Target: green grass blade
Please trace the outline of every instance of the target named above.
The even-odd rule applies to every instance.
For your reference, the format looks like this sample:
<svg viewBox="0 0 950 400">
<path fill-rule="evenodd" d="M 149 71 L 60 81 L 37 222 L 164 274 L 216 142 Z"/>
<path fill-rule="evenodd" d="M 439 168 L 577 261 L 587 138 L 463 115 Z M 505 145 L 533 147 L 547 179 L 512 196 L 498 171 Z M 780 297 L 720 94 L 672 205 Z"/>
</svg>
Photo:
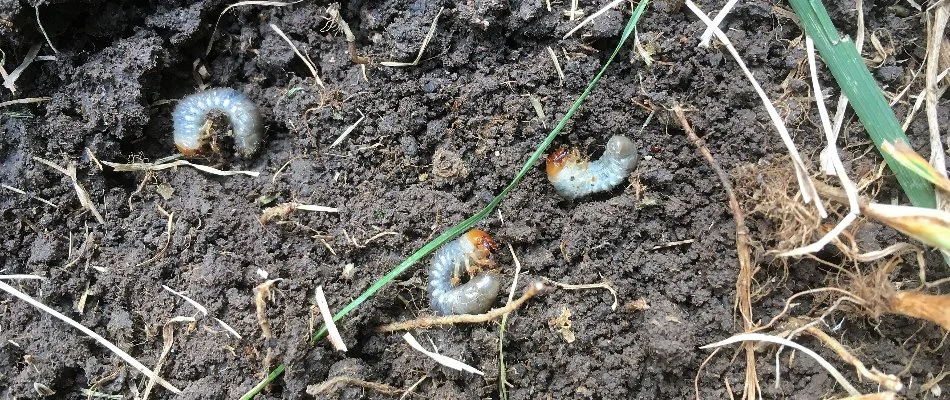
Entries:
<svg viewBox="0 0 950 400">
<path fill-rule="evenodd" d="M 414 253 L 372 285 L 333 316 L 333 320 L 337 321 L 352 311 L 407 269 L 447 241 L 458 236 L 492 212 L 500 203 L 521 181 L 531 170 L 563 128 L 584 102 L 621 49 L 631 34 L 649 1 L 642 0 L 634 11 L 623 32 L 619 42 L 610 57 L 569 109 L 556 126 L 539 146 L 510 183 L 480 211 L 446 231 Z M 327 327 L 322 327 L 311 339 L 316 342 L 325 335 Z"/>
<path fill-rule="evenodd" d="M 826 11 L 821 0 L 789 0 L 807 34 L 811 37 L 844 94 L 848 97 L 855 111 L 909 199 L 915 206 L 932 208 L 936 206 L 934 190 L 931 185 L 881 150 L 882 143 L 886 141 L 894 142 L 899 140 L 910 143 L 877 84 L 865 65 L 853 42 L 847 38 L 841 38 Z"/>
<path fill-rule="evenodd" d="M 263 380 L 248 392 L 241 397 L 240 400 L 251 400 L 260 392 L 272 382 L 280 375 L 284 372 L 285 368 L 285 364 L 280 364 Z"/>
</svg>

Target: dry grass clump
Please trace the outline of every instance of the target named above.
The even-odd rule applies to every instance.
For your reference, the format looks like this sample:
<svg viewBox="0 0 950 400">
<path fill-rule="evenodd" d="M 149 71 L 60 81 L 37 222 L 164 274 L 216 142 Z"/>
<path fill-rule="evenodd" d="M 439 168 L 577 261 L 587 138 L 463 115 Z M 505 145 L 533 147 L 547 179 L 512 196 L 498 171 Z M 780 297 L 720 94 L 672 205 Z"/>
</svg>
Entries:
<svg viewBox="0 0 950 400">
<path fill-rule="evenodd" d="M 814 255 L 807 256 L 838 271 L 827 276 L 826 281 L 847 293 L 850 301 L 838 308 L 851 314 L 876 320 L 887 314 L 897 314 L 927 320 L 950 331 L 950 296 L 929 294 L 922 290 L 939 285 L 947 280 L 927 282 L 923 249 L 911 244 L 897 241 L 880 250 L 862 252 L 862 244 L 855 239 L 855 233 L 866 227 L 865 219 L 860 218 L 831 243 L 837 250 L 832 261 L 818 258 Z M 769 225 L 757 231 L 759 243 L 767 247 L 770 254 L 776 254 L 812 243 L 831 229 L 833 225 L 823 222 L 816 212 L 800 201 L 794 173 L 787 162 L 779 161 L 742 166 L 733 171 L 738 200 L 753 219 L 765 220 Z M 895 282 L 895 276 L 908 254 L 915 254 L 919 273 L 919 289 L 903 290 Z M 830 215 L 844 215 L 847 211 L 844 196 L 835 188 L 818 180 L 815 184 L 823 195 L 835 201 L 829 203 Z M 870 174 L 860 178 L 867 194 L 874 195 L 879 189 L 879 184 Z M 868 198 L 861 198 L 862 204 L 869 204 Z M 787 262 L 788 258 L 779 258 Z"/>
<path fill-rule="evenodd" d="M 832 202 L 826 204 L 831 217 L 824 223 L 814 209 L 801 201 L 800 194 L 794 172 L 789 166 L 790 161 L 785 157 L 781 157 L 771 162 L 764 162 L 739 166 L 732 171 L 737 196 L 742 208 L 755 223 L 749 224 L 754 228 L 764 222 L 768 224 L 765 229 L 759 229 L 755 234 L 758 243 L 768 249 L 768 253 L 777 254 L 801 247 L 813 243 L 834 227 L 834 223 L 848 213 L 847 204 Z M 864 187 L 866 194 L 872 197 L 879 190 L 879 186 L 873 178 L 869 179 L 874 171 L 870 171 L 867 175 L 859 179 L 859 188 Z M 859 217 L 846 232 L 859 231 L 865 220 Z M 824 177 L 814 177 L 816 184 L 822 183 Z M 839 248 L 843 245 L 838 239 L 833 242 Z"/>
<path fill-rule="evenodd" d="M 898 259 L 891 259 L 874 267 L 867 273 L 851 272 L 847 273 L 849 279 L 845 285 L 847 290 L 857 298 L 862 299 L 862 304 L 851 311 L 859 315 L 863 315 L 878 321 L 882 315 L 891 312 L 891 305 L 893 300 L 898 292 L 891 280 L 893 269 L 898 263 Z"/>
<path fill-rule="evenodd" d="M 895 314 L 929 321 L 941 327 L 945 330 L 950 331 L 950 295 L 940 295 L 927 293 L 922 290 L 926 284 L 919 289 L 905 290 L 899 290 L 892 281 L 892 277 L 901 261 L 900 257 L 894 257 L 879 264 L 867 274 L 851 274 L 851 279 L 848 285 L 848 290 L 864 302 L 855 312 L 861 315 L 865 315 L 876 320 L 881 318 L 885 314 Z"/>
<path fill-rule="evenodd" d="M 768 228 L 755 233 L 759 242 L 778 252 L 801 247 L 818 239 L 821 235 L 821 218 L 808 206 L 801 201 L 798 186 L 794 179 L 794 172 L 786 167 L 788 163 L 763 163 L 741 165 L 732 171 L 737 196 L 742 209 L 746 211 L 752 220 L 764 220 L 769 224 Z"/>
</svg>

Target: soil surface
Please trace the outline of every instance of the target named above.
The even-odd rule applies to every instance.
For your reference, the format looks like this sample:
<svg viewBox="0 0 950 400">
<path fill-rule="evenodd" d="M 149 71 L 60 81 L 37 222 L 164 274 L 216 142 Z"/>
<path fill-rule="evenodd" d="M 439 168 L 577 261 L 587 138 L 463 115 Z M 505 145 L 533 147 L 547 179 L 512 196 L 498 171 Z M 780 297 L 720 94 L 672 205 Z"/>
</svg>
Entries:
<svg viewBox="0 0 950 400">
<path fill-rule="evenodd" d="M 355 34 L 355 48 L 370 64 L 354 64 L 343 34 L 327 23 L 327 4 L 305 1 L 282 7 L 238 6 L 223 14 L 226 1 L 6 1 L 0 2 L 0 47 L 5 71 L 12 73 L 35 45 L 39 55 L 16 80 L 16 93 L 2 87 L 0 101 L 48 96 L 46 101 L 0 107 L 0 183 L 28 194 L 0 188 L 0 273 L 42 275 L 46 280 L 4 281 L 109 339 L 152 369 L 159 361 L 166 323 L 175 336 L 159 373 L 191 399 L 239 398 L 261 380 L 269 367 L 284 363 L 287 371 L 257 398 L 307 399 L 306 387 L 341 376 L 413 390 L 410 398 L 499 398 L 499 352 L 503 350 L 510 398 L 694 398 L 694 377 L 711 350 L 698 348 L 743 330 L 734 307 L 738 267 L 734 225 L 721 184 L 664 110 L 676 102 L 693 109 L 687 116 L 727 171 L 752 163 L 770 163 L 787 153 L 752 87 L 722 46 L 696 47 L 704 26 L 677 0 L 651 2 L 638 28 L 639 39 L 655 60 L 648 66 L 629 43 L 554 145 L 573 145 L 598 158 L 609 136 L 622 133 L 635 139 L 644 157 L 627 186 L 571 202 L 557 196 L 538 164 L 492 215 L 477 225 L 496 238 L 506 288 L 514 271 L 509 244 L 522 265 L 519 287 L 543 277 L 569 284 L 608 282 L 616 289 L 619 307 L 606 289 L 558 290 L 536 298 L 508 318 L 501 350 L 498 322 L 414 331 L 422 345 L 485 371 L 483 376 L 450 370 L 408 347 L 400 334 L 375 334 L 377 325 L 433 314 L 425 292 L 427 258 L 404 273 L 338 324 L 349 352 L 335 352 L 325 340 L 312 344 L 308 339 L 322 324 L 313 309 L 315 288 L 323 286 L 331 310 L 339 310 L 422 245 L 487 204 L 511 179 L 609 56 L 631 11 L 628 5 L 606 12 L 569 39 L 560 38 L 579 22 L 568 17 L 571 1 L 469 1 L 385 0 L 345 2 L 339 11 Z M 36 398 L 44 385 L 58 398 L 85 398 L 82 389 L 130 398 L 144 391 L 146 378 L 81 332 L 7 293 L 0 297 L 0 399 Z M 782 113 L 813 172 L 823 140 L 812 98 L 802 34 L 784 2 L 742 1 L 722 26 Z M 261 176 L 214 176 L 186 166 L 154 172 L 118 172 L 97 163 L 155 161 L 174 153 L 171 112 L 177 100 L 204 87 L 234 87 L 260 105 L 267 130 L 262 150 L 247 159 L 225 154 L 191 161 L 224 169 L 261 171 Z M 869 366 L 901 376 L 910 398 L 934 396 L 920 387 L 950 360 L 938 326 L 892 315 L 876 320 L 837 310 L 821 326 Z M 922 66 L 926 42 L 922 17 L 904 2 L 864 2 L 869 42 L 873 34 L 882 50 L 867 44 L 864 54 L 885 92 L 897 94 Z M 779 313 L 790 294 L 834 283 L 834 270 L 812 260 L 793 261 L 786 268 L 764 252 L 774 243 L 758 240 L 754 317 L 763 323 Z M 787 349 L 780 354 L 781 378 L 775 372 L 775 347 L 764 346 L 758 354 L 758 373 L 765 398 L 829 398 L 846 394 L 813 359 Z M 746 368 L 732 346 L 718 353 L 697 375 L 700 398 L 740 396 Z M 840 147 L 850 169 L 867 172 L 880 162 L 858 120 L 847 119 Z M 289 201 L 340 208 L 338 213 L 296 211 L 281 222 L 259 223 L 263 208 Z M 797 339 L 830 360 L 865 394 L 878 390 L 811 336 Z M 857 29 L 854 1 L 831 1 L 829 10 L 838 28 L 852 36 Z M 880 249 L 902 238 L 873 223 L 860 232 L 862 250 Z M 89 194 L 104 223 L 82 205 L 69 178 L 32 157 L 76 168 L 76 180 Z M 273 336 L 262 340 L 254 287 L 277 278 L 264 312 Z M 316 397 L 355 398 L 386 396 L 374 390 L 343 383 Z M 379 61 L 412 61 L 437 15 L 434 34 L 417 66 L 385 68 Z M 308 68 L 270 25 L 278 26 L 314 64 L 324 86 L 317 85 Z M 801 297 L 795 315 L 819 315 L 830 300 Z M 926 147 L 926 119 L 919 116 L 907 131 L 916 146 Z M 749 222 L 753 238 L 769 238 L 767 218 L 754 214 Z M 891 177 L 884 177 L 881 201 L 901 198 Z M 932 279 L 947 275 L 944 263 L 928 254 Z M 182 292 L 207 308 L 207 316 L 161 286 Z M 909 262 L 897 279 L 915 286 L 915 264 Z M 839 93 L 828 72 L 821 80 L 833 100 Z M 725 0 L 702 3 L 707 14 L 720 9 Z M 364 116 L 345 140 L 332 148 L 339 135 Z M 586 17 L 603 5 L 580 1 Z M 902 119 L 909 108 L 906 96 L 894 109 Z M 172 393 L 156 386 L 151 398 L 173 398 Z M 548 50 L 553 50 L 564 73 L 560 78 Z M 178 315 L 198 318 L 194 323 L 169 321 Z M 241 338 L 228 333 L 214 318 L 226 322 Z M 946 103 L 940 102 L 940 119 L 947 123 Z M 545 115 L 536 114 L 531 99 L 539 101 Z"/>
</svg>

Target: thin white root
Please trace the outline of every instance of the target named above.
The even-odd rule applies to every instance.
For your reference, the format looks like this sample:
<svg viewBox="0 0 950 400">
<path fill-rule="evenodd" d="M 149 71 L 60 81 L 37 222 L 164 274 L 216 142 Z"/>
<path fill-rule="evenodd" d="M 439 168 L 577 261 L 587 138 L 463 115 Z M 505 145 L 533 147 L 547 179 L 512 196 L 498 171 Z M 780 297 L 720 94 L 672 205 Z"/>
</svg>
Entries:
<svg viewBox="0 0 950 400">
<path fill-rule="evenodd" d="M 509 251 L 514 261 L 515 265 L 515 269 L 513 281 L 510 290 L 508 300 L 506 305 L 509 305 L 513 302 L 516 288 L 518 283 L 521 271 L 521 265 L 520 261 L 517 257 L 510 243 L 509 242 L 508 247 Z"/>
<path fill-rule="evenodd" d="M 71 163 L 68 167 L 65 168 L 48 160 L 34 156 L 33 159 L 52 168 L 57 171 L 67 176 L 71 181 L 79 199 L 81 205 L 92 213 L 100 224 L 105 224 L 104 219 L 92 202 L 90 195 L 79 183 L 76 174 L 76 169 L 75 165 Z"/>
<path fill-rule="evenodd" d="M 714 28 L 714 33 L 727 49 L 746 76 L 759 96 L 783 142 L 789 152 L 795 172 L 803 202 L 807 204 L 813 201 L 821 217 L 826 218 L 828 214 L 823 205 L 811 180 L 810 175 L 781 117 L 768 97 L 742 59 L 728 37 L 709 20 L 708 16 L 690 0 L 686 0 L 685 4 L 706 25 Z"/>
<path fill-rule="evenodd" d="M 626 0 L 614 0 L 603 7 L 583 20 L 583 21 L 573 28 L 562 37 L 562 40 L 566 39 L 582 27 L 589 23 L 610 9 L 624 2 Z M 572 17 L 575 13 L 571 12 Z"/>
<path fill-rule="evenodd" d="M 346 128 L 343 132 L 328 148 L 332 148 L 342 143 L 349 135 L 365 118 L 365 114 L 361 110 L 357 109 L 361 116 L 356 122 Z"/>
<path fill-rule="evenodd" d="M 410 333 L 405 333 L 403 336 L 404 340 L 414 349 L 433 359 L 440 364 L 453 369 L 479 375 L 484 375 L 484 372 L 481 371 L 462 362 L 446 356 L 424 349 Z"/>
<path fill-rule="evenodd" d="M 576 285 L 570 284 L 566 284 L 554 281 L 548 278 L 544 277 L 544 282 L 563 289 L 570 290 L 593 289 L 607 289 L 612 295 L 614 300 L 610 308 L 615 311 L 618 306 L 618 299 L 616 291 L 608 282 L 597 283 L 593 284 L 580 284 Z"/>
<path fill-rule="evenodd" d="M 10 90 L 14 95 L 16 92 L 15 82 L 26 68 L 33 62 L 41 47 L 40 43 L 31 47 L 22 61 L 20 65 L 7 75 L 3 76 L 3 86 Z"/>
<path fill-rule="evenodd" d="M 315 299 L 322 316 L 325 325 L 327 329 L 327 336 L 334 348 L 339 351 L 346 352 L 347 348 L 335 324 L 322 288 L 322 286 L 318 286 L 315 295 Z"/>
<path fill-rule="evenodd" d="M 192 163 L 186 160 L 176 160 L 176 161 L 165 163 L 118 163 L 106 161 L 102 161 L 102 164 L 112 167 L 116 172 L 141 171 L 157 171 L 172 168 L 179 166 L 189 166 L 204 172 L 216 175 L 223 176 L 245 175 L 255 177 L 259 176 L 261 172 L 253 171 L 224 171 L 211 167 Z"/>
<path fill-rule="evenodd" d="M 3 107 L 15 104 L 22 104 L 37 103 L 51 100 L 51 97 L 37 97 L 33 98 L 28 98 L 16 99 L 3 102 L 0 102 L 0 107 Z"/>
<path fill-rule="evenodd" d="M 778 254 L 783 257 L 804 255 L 819 251 L 832 241 L 854 221 L 860 213 L 857 189 L 849 177 L 838 154 L 836 143 L 837 135 L 832 127 L 828 112 L 825 105 L 818 78 L 813 40 L 806 36 L 806 48 L 812 80 L 812 86 L 820 118 L 827 142 L 825 149 L 821 152 L 823 164 L 827 164 L 825 170 L 838 177 L 848 198 L 849 212 L 834 228 L 817 241 L 809 245 Z"/>
<path fill-rule="evenodd" d="M 208 45 L 206 49 L 205 55 L 209 55 L 216 35 L 217 28 L 223 15 L 232 9 L 240 6 L 253 5 L 269 6 L 282 7 L 298 3 L 304 0 L 299 0 L 292 2 L 264 1 L 248 0 L 250 1 L 240 1 L 236 3 L 228 5 L 219 15 L 216 21 L 213 29 L 211 33 Z"/>
<path fill-rule="evenodd" d="M 833 376 L 845 389 L 851 396 L 858 396 L 862 394 L 852 385 L 847 380 L 837 369 L 826 360 L 813 351 L 801 345 L 790 340 L 779 337 L 758 333 L 743 333 L 731 337 L 721 341 L 700 347 L 702 349 L 707 349 L 719 347 L 735 343 L 749 341 L 774 343 L 794 348 L 813 358 Z"/>
<path fill-rule="evenodd" d="M 391 67 L 398 67 L 415 66 L 420 62 L 426 48 L 434 35 L 438 20 L 445 8 L 440 8 L 432 23 L 428 32 L 423 40 L 416 58 L 412 62 L 406 63 L 407 62 L 387 61 L 381 62 L 380 65 Z"/>
<path fill-rule="evenodd" d="M 39 6 L 45 2 L 41 0 L 34 5 L 34 8 L 37 24 L 41 33 L 42 33 L 48 44 L 54 53 L 58 54 L 59 52 L 52 43 L 44 27 L 40 18 L 39 11 Z"/>
<path fill-rule="evenodd" d="M 11 274 L 9 275 L 0 275 L 0 280 L 45 280 L 48 278 L 42 276 L 26 274 Z"/>
<path fill-rule="evenodd" d="M 715 31 L 738 1 L 739 0 L 729 0 L 725 6 L 719 11 L 712 21 L 712 25 L 708 25 L 706 29 L 701 36 L 699 46 L 708 48 L 711 39 L 715 32 Z"/>
<path fill-rule="evenodd" d="M 201 313 L 204 315 L 209 315 L 206 307 L 196 301 L 192 299 L 180 292 L 176 291 L 165 285 L 161 285 L 163 289 L 181 298 L 190 304 L 194 307 Z"/>
<path fill-rule="evenodd" d="M 269 24 L 270 28 L 276 32 L 291 48 L 294 52 L 304 63 L 310 71 L 316 82 L 321 88 L 325 88 L 324 84 L 317 72 L 315 66 L 311 60 L 299 51 L 299 50 L 280 28 L 275 25 L 274 23 Z"/>
<path fill-rule="evenodd" d="M 176 394 L 181 394 L 180 390 L 159 376 L 143 364 L 124 351 L 90 329 L 36 300 L 27 294 L 23 293 L 0 280 L 0 289 L 26 302 L 81 331 L 114 353 L 134 368 L 149 378 L 154 380 L 161 385 L 170 391 Z"/>
</svg>

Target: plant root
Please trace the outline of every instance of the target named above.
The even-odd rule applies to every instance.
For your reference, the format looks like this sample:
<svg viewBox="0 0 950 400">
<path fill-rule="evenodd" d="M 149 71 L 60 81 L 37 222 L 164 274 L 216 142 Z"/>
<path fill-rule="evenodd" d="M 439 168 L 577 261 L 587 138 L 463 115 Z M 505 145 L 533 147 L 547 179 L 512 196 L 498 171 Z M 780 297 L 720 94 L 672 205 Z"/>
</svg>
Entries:
<svg viewBox="0 0 950 400">
<path fill-rule="evenodd" d="M 753 273 L 751 258 L 749 247 L 748 230 L 744 221 L 744 215 L 740 207 L 729 176 L 722 168 L 705 145 L 704 141 L 696 135 L 685 116 L 684 109 L 679 105 L 674 105 L 673 111 L 690 142 L 692 143 L 717 175 L 729 199 L 728 203 L 736 225 L 736 247 L 739 263 L 739 272 L 736 284 L 737 294 L 735 306 L 739 309 L 743 322 L 743 328 L 745 332 L 752 332 L 755 327 L 752 317 L 751 285 Z M 744 345 L 746 356 L 746 366 L 745 387 L 743 392 L 746 399 L 754 400 L 758 391 L 758 382 L 755 359 L 754 344 L 747 341 Z"/>
<path fill-rule="evenodd" d="M 494 320 L 521 307 L 526 302 L 533 297 L 541 293 L 549 291 L 550 287 L 538 282 L 534 282 L 528 288 L 521 297 L 500 308 L 496 308 L 482 314 L 474 314 L 452 315 L 437 317 L 423 317 L 412 320 L 387 324 L 376 328 L 375 332 L 390 332 L 429 328 L 433 326 L 443 325 L 480 323 Z"/>
</svg>

